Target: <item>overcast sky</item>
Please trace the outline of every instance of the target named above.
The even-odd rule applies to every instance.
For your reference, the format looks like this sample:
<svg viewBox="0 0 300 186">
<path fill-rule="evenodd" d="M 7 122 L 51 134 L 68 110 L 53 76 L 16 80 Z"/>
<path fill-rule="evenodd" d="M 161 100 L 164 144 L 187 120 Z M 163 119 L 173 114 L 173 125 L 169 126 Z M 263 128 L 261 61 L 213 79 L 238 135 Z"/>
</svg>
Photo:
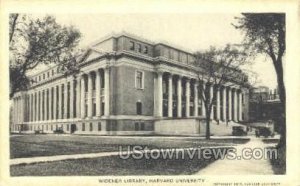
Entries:
<svg viewBox="0 0 300 186">
<path fill-rule="evenodd" d="M 55 14 L 58 23 L 66 25 L 73 25 L 81 31 L 82 35 L 80 46 L 84 47 L 98 39 L 113 32 L 118 33 L 124 31 L 144 38 L 154 42 L 166 42 L 192 52 L 199 50 L 208 49 L 211 45 L 219 47 L 223 46 L 228 43 L 240 43 L 243 38 L 239 30 L 237 30 L 230 24 L 236 22 L 234 18 L 235 16 L 239 16 L 239 14 L 188 14 L 183 14 Z M 264 85 L 272 88 L 276 88 L 276 77 L 274 69 L 271 62 L 268 58 L 260 57 L 254 61 L 256 62 L 250 68 L 259 74 L 260 85 Z"/>
</svg>

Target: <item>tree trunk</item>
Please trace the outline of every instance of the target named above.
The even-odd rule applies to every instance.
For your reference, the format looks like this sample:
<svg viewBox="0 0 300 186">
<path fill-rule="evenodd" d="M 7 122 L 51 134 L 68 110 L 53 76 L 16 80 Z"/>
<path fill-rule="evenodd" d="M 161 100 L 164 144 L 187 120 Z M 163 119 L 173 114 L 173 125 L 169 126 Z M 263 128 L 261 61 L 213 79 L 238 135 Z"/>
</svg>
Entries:
<svg viewBox="0 0 300 186">
<path fill-rule="evenodd" d="M 206 139 L 210 139 L 210 112 L 212 112 L 207 110 L 206 115 Z"/>
<path fill-rule="evenodd" d="M 279 95 L 282 106 L 283 113 L 282 114 L 278 123 L 280 126 L 280 131 L 281 137 L 279 142 L 278 147 L 285 147 L 286 145 L 286 95 L 284 82 L 283 71 L 282 63 L 282 59 L 278 59 L 277 61 L 273 61 L 273 62 L 277 76 L 277 80 L 278 86 Z"/>
</svg>

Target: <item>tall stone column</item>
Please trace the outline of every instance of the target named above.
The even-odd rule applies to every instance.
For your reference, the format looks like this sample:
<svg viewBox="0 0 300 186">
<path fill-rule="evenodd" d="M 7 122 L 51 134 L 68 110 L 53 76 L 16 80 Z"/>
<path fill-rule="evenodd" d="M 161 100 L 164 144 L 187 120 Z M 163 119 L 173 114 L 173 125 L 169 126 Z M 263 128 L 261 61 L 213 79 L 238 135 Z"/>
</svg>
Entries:
<svg viewBox="0 0 300 186">
<path fill-rule="evenodd" d="M 70 114 L 70 118 L 73 119 L 74 117 L 74 82 L 73 77 L 70 81 L 70 97 L 69 108 L 70 108 L 69 110 Z"/>
<path fill-rule="evenodd" d="M 53 119 L 56 120 L 57 118 L 57 86 L 54 86 L 53 89 Z"/>
<path fill-rule="evenodd" d="M 19 95 L 17 98 L 17 108 L 16 106 L 17 110 L 17 122 L 19 125 L 20 121 L 20 106 Z"/>
<path fill-rule="evenodd" d="M 17 108 L 16 106 L 17 110 L 17 122 L 19 125 L 20 121 L 20 100 L 18 96 L 17 99 Z"/>
<path fill-rule="evenodd" d="M 82 76 L 81 81 L 81 101 L 80 99 L 81 104 L 80 109 L 81 107 L 81 118 L 85 118 L 85 83 L 84 76 Z"/>
<path fill-rule="evenodd" d="M 64 87 L 64 108 L 63 106 L 64 110 L 63 119 L 67 119 L 68 104 L 68 82 L 65 82 Z"/>
<path fill-rule="evenodd" d="M 20 110 L 20 114 L 19 123 L 22 123 L 22 110 L 23 112 L 22 105 L 22 96 L 20 96 L 19 105 Z"/>
<path fill-rule="evenodd" d="M 238 102 L 237 89 L 235 89 L 234 94 L 234 121 L 236 121 L 237 123 L 238 119 L 238 111 L 237 113 L 238 109 Z"/>
<path fill-rule="evenodd" d="M 44 110 L 43 105 L 44 99 L 43 94 L 44 96 L 44 90 L 41 90 L 40 93 L 40 109 L 39 107 L 40 115 L 40 121 L 43 121 L 44 120 L 44 116 L 43 111 Z"/>
<path fill-rule="evenodd" d="M 242 115 L 243 110 L 242 97 L 243 96 L 242 92 L 239 92 L 238 96 L 239 94 L 239 121 L 242 121 L 243 120 Z"/>
<path fill-rule="evenodd" d="M 168 80 L 168 85 L 169 83 L 168 90 L 168 117 L 173 117 L 173 85 L 172 78 L 172 74 L 170 74 Z"/>
<path fill-rule="evenodd" d="M 202 82 L 202 86 L 201 97 L 202 111 L 202 116 L 206 116 L 205 102 L 204 101 L 202 97 L 204 93 L 206 87 L 206 83 L 204 82 Z"/>
<path fill-rule="evenodd" d="M 227 119 L 227 115 L 226 114 L 227 108 L 227 101 L 226 97 L 227 99 L 226 91 L 226 87 L 224 87 L 223 90 L 223 119 L 226 123 Z"/>
<path fill-rule="evenodd" d="M 217 89 L 217 101 L 216 99 L 217 103 L 217 119 L 220 120 L 221 118 L 221 106 L 220 108 L 221 104 L 220 91 L 220 87 L 217 87 L 216 91 Z"/>
<path fill-rule="evenodd" d="M 47 97 L 47 89 L 45 89 L 44 92 L 44 120 L 45 122 L 48 118 L 47 117 L 48 109 L 47 100 L 49 100 Z"/>
<path fill-rule="evenodd" d="M 190 79 L 187 79 L 186 82 L 186 117 L 190 117 Z"/>
<path fill-rule="evenodd" d="M 16 97 L 16 122 L 18 125 L 19 121 L 19 97 Z"/>
<path fill-rule="evenodd" d="M 18 122 L 20 125 L 21 121 L 21 95 L 19 98 L 18 104 L 19 102 L 18 107 L 18 111 L 19 109 L 18 113 L 19 117 L 18 116 L 19 120 Z"/>
<path fill-rule="evenodd" d="M 104 82 L 105 80 L 104 85 L 105 92 L 104 95 L 105 103 L 104 114 L 105 116 L 109 116 L 110 112 L 110 68 L 108 67 L 104 69 Z"/>
<path fill-rule="evenodd" d="M 43 116 L 42 109 L 43 111 L 42 107 L 43 109 L 42 105 L 43 106 L 42 104 L 43 98 L 42 94 L 43 96 L 42 91 L 40 91 L 39 94 L 39 110 L 40 116 L 39 117 L 39 121 L 42 121 L 43 120 Z"/>
<path fill-rule="evenodd" d="M 32 116 L 31 118 L 32 114 L 31 116 L 32 112 L 32 103 L 31 105 L 32 98 L 30 93 L 29 96 L 29 113 L 28 111 L 29 115 L 29 122 L 31 122 Z"/>
<path fill-rule="evenodd" d="M 157 109 L 156 107 L 157 115 L 158 117 L 162 117 L 163 100 L 163 96 L 162 83 L 162 78 L 163 72 L 157 72 L 157 86 L 156 84 L 157 88 L 156 87 L 157 94 L 156 92 L 157 96 Z"/>
<path fill-rule="evenodd" d="M 228 88 L 228 118 L 231 122 L 232 118 L 232 89 L 230 88 Z"/>
<path fill-rule="evenodd" d="M 58 111 L 59 115 L 58 113 L 58 119 L 63 119 L 62 112 L 63 101 L 62 100 L 62 87 L 63 85 L 62 84 L 58 86 L 59 99 L 58 102 Z"/>
<path fill-rule="evenodd" d="M 81 118 L 81 76 L 78 76 L 76 82 L 76 89 L 77 93 L 76 94 L 76 116 L 77 118 Z"/>
<path fill-rule="evenodd" d="M 182 76 L 179 76 L 177 82 L 177 115 L 178 117 L 182 117 Z"/>
<path fill-rule="evenodd" d="M 29 112 L 29 97 L 27 93 L 24 97 L 25 101 L 24 99 L 24 122 L 28 122 Z"/>
<path fill-rule="evenodd" d="M 101 116 L 101 79 L 100 72 L 98 69 L 96 72 L 96 116 L 99 117 Z"/>
<path fill-rule="evenodd" d="M 194 116 L 198 117 L 197 116 L 199 115 L 198 110 L 198 82 L 196 81 L 194 85 Z"/>
<path fill-rule="evenodd" d="M 214 110 L 213 107 L 214 109 L 213 102 L 214 88 L 214 86 L 212 85 L 210 85 L 210 103 L 212 103 L 211 112 L 210 117 L 213 121 L 214 117 Z"/>
<path fill-rule="evenodd" d="M 36 121 L 36 117 L 37 119 L 36 114 L 36 92 L 33 92 L 32 96 L 33 94 L 33 111 L 32 120 L 33 122 Z"/>
<path fill-rule="evenodd" d="M 16 118 L 15 120 L 16 116 L 16 100 L 17 99 L 13 98 L 13 115 L 12 120 L 13 118 L 13 124 L 16 124 Z"/>
<path fill-rule="evenodd" d="M 20 120 L 21 116 L 20 117 L 21 113 L 21 107 L 20 102 L 20 98 L 18 95 L 18 100 L 17 98 L 18 102 L 17 100 L 17 105 L 18 113 L 17 114 L 18 118 L 17 116 L 18 120 L 18 125 L 20 123 L 21 119 Z"/>
<path fill-rule="evenodd" d="M 49 114 L 49 118 L 48 119 L 49 121 L 52 120 L 52 89 L 51 86 L 48 90 L 49 94 L 48 93 L 49 97 L 49 102 L 48 106 Z"/>
<path fill-rule="evenodd" d="M 92 74 L 91 71 L 88 75 L 88 100 L 87 98 L 88 104 L 87 102 L 88 106 L 88 117 L 92 117 L 92 113 L 93 115 L 92 111 L 93 107 L 92 96 L 93 91 L 92 78 Z"/>
<path fill-rule="evenodd" d="M 31 106 L 30 113 L 30 122 L 33 122 L 33 111 L 34 107 L 33 100 L 34 100 L 33 93 L 31 93 L 30 96 L 30 106 L 31 104 L 30 108 Z"/>
<path fill-rule="evenodd" d="M 17 99 L 18 98 L 14 97 L 14 110 L 13 108 L 14 112 L 14 116 L 13 114 L 14 118 L 13 116 L 14 122 L 15 125 L 17 122 Z"/>
<path fill-rule="evenodd" d="M 34 112 L 33 121 L 35 121 L 36 122 L 38 118 L 37 107 L 38 109 L 37 104 L 37 92 L 34 92 L 34 103 L 33 101 L 34 107 Z"/>
</svg>

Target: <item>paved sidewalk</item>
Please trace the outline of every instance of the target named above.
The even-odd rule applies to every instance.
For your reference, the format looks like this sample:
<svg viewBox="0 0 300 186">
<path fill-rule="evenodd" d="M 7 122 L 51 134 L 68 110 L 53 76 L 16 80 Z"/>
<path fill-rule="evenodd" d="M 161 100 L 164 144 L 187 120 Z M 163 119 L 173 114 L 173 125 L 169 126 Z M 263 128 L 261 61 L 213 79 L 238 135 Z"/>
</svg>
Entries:
<svg viewBox="0 0 300 186">
<path fill-rule="evenodd" d="M 25 158 L 21 158 L 11 159 L 10 161 L 10 165 L 29 164 L 34 163 L 49 162 L 65 160 L 77 159 L 90 158 L 106 157 L 109 156 L 118 155 L 119 152 L 101 152 L 99 153 L 94 153 L 80 154 L 64 155 L 46 156 L 35 157 Z"/>
<path fill-rule="evenodd" d="M 79 154 L 63 155 L 47 156 L 33 157 L 25 158 L 21 158 L 11 159 L 10 161 L 10 165 L 30 164 L 36 163 L 49 162 L 59 161 L 66 160 L 82 159 L 91 158 L 95 158 L 113 156 L 118 156 L 120 152 L 118 151 L 114 151 L 116 152 L 105 152 L 93 153 Z M 232 148 L 232 146 L 214 146 L 210 147 L 203 147 L 212 149 L 217 148 Z M 188 150 L 192 150 L 196 148 L 175 148 L 176 151 Z M 130 154 L 135 153 L 132 151 L 128 151 L 130 152 L 124 151 L 123 150 L 122 155 Z M 174 150 L 173 148 L 167 149 L 168 148 L 159 150 L 164 151 Z M 143 153 L 148 153 L 152 150 L 150 149 L 148 150 L 143 150 Z"/>
<path fill-rule="evenodd" d="M 221 160 L 221 159 L 209 165 L 205 168 L 201 170 L 197 173 L 195 174 L 204 175 L 273 175 L 274 173 L 272 169 L 272 167 L 268 159 L 261 159 L 257 160 L 253 158 L 249 160 L 243 159 L 243 158 L 239 160 L 231 160 L 225 158 L 225 159 Z M 242 150 L 246 148 L 250 148 L 253 150 L 254 148 L 258 148 L 263 149 L 266 147 L 275 146 L 272 144 L 266 144 L 262 142 L 262 139 L 258 138 L 251 138 L 251 139 L 248 143 L 236 146 L 236 151 L 239 156 L 242 154 Z"/>
</svg>

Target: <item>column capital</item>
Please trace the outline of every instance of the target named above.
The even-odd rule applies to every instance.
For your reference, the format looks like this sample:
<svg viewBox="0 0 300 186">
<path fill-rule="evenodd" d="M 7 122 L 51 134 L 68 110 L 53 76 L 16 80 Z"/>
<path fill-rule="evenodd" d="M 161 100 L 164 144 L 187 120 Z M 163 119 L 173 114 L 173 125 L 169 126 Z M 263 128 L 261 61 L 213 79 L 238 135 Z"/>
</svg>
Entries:
<svg viewBox="0 0 300 186">
<path fill-rule="evenodd" d="M 110 65 L 108 62 L 103 68 L 105 70 L 109 70 L 111 66 Z"/>
<path fill-rule="evenodd" d="M 156 73 L 158 75 L 163 75 L 164 71 L 160 70 L 157 70 Z"/>
<path fill-rule="evenodd" d="M 92 77 L 92 73 L 96 71 L 92 70 L 90 71 L 89 71 L 87 75 L 89 76 L 87 77 Z"/>
</svg>

